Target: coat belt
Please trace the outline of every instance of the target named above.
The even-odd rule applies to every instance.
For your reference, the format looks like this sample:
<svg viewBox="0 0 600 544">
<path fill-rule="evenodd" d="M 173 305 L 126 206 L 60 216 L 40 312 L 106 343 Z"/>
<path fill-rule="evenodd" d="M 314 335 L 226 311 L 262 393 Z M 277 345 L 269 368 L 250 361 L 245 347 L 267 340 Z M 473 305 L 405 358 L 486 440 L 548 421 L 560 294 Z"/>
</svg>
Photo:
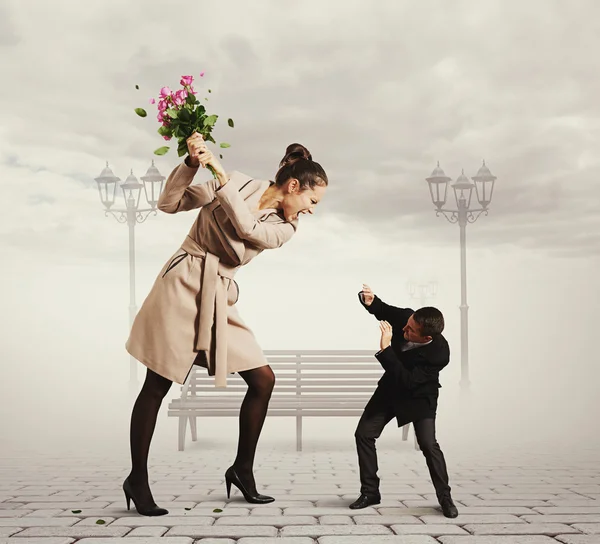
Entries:
<svg viewBox="0 0 600 544">
<path fill-rule="evenodd" d="M 195 350 L 207 352 L 208 365 L 214 364 L 215 386 L 220 387 L 226 387 L 227 377 L 227 320 L 228 288 L 239 266 L 235 267 L 227 265 L 221 262 L 218 256 L 207 251 L 188 235 L 181 247 L 185 251 L 195 257 L 204 258 L 204 265 L 200 288 L 200 300 L 198 333 Z M 211 344 L 213 323 L 215 327 L 214 363 L 211 360 Z"/>
</svg>

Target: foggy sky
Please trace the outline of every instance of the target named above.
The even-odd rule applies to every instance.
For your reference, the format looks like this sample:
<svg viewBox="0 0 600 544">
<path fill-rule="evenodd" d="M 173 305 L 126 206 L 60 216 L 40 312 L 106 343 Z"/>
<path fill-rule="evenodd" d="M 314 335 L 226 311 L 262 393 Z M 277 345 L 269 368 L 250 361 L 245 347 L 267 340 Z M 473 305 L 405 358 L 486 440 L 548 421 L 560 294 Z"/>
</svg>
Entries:
<svg viewBox="0 0 600 544">
<path fill-rule="evenodd" d="M 143 175 L 153 159 L 165 177 L 180 162 L 173 149 L 164 158 L 151 155 L 163 142 L 156 133 L 155 109 L 147 103 L 164 84 L 177 89 L 180 75 L 207 73 L 196 85 L 199 90 L 211 89 L 208 111 L 221 115 L 214 137 L 233 144 L 225 153 L 224 166 L 270 180 L 289 142 L 304 143 L 329 174 L 330 186 L 314 217 L 302 217 L 296 236 L 280 250 L 265 253 L 239 273 L 241 313 L 265 349 L 378 349 L 378 328 L 357 302 L 356 293 L 365 281 L 387 302 L 401 306 L 419 304 L 408 297 L 406 282 L 438 281 L 438 296 L 430 301 L 445 312 L 453 359 L 441 379 L 448 394 L 456 388 L 460 373 L 459 277 L 458 227 L 435 215 L 425 179 L 438 163 L 454 182 L 462 170 L 472 178 L 484 160 L 497 179 L 490 211 L 467 229 L 472 378 L 481 396 L 519 395 L 523 406 L 535 405 L 534 398 L 560 398 L 566 384 L 575 381 L 584 393 L 577 401 L 584 414 L 593 401 L 599 361 L 593 344 L 600 301 L 597 274 L 600 244 L 599 77 L 594 54 L 600 47 L 600 5 L 590 1 L 433 1 L 327 2 L 246 2 L 55 1 L 13 0 L 0 3 L 0 61 L 2 66 L 0 142 L 0 165 L 3 209 L 0 218 L 2 325 L 2 378 L 5 407 L 14 406 L 24 382 L 61 413 L 74 401 L 55 393 L 67 385 L 79 403 L 86 397 L 78 385 L 88 384 L 99 398 L 126 383 L 130 366 L 126 353 L 128 290 L 127 229 L 103 213 L 94 179 L 108 161 L 116 176 Z M 136 228 L 138 308 L 164 262 L 180 245 L 196 215 L 192 212 L 172 216 L 160 213 Z M 132 109 L 142 106 L 149 111 L 148 119 L 137 118 Z M 227 117 L 235 119 L 235 130 L 226 126 Z M 542 375 L 547 385 L 533 388 Z"/>
</svg>

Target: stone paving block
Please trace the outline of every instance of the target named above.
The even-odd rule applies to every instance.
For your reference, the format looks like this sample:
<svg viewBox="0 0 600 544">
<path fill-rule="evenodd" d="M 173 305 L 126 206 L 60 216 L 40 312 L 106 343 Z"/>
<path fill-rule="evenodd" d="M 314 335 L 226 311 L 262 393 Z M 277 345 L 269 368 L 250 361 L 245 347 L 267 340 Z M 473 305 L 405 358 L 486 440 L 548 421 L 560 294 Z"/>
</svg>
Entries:
<svg viewBox="0 0 600 544">
<path fill-rule="evenodd" d="M 0 527 L 4 527 L 17 526 L 25 528 L 26 527 L 37 527 L 41 526 L 50 527 L 65 527 L 73 525 L 79 521 L 79 518 L 72 517 L 56 518 L 36 518 L 24 517 L 22 518 L 0 518 Z"/>
<path fill-rule="evenodd" d="M 236 525 L 243 525 L 250 526 L 254 525 L 263 526 L 283 527 L 289 525 L 312 525 L 317 524 L 317 518 L 310 516 L 288 516 L 281 515 L 277 516 L 248 516 L 239 518 L 237 517 L 228 517 L 217 519 L 214 525 L 219 526 L 227 525 L 231 526 Z"/>
<path fill-rule="evenodd" d="M 530 515 L 534 515 L 535 511 L 530 508 L 519 506 L 501 506 L 479 507 L 471 507 L 461 506 L 459 510 L 459 514 L 475 514 L 490 515 L 495 514 Z"/>
<path fill-rule="evenodd" d="M 314 502 L 317 507 L 325 507 L 336 506 L 347 507 L 359 497 L 359 494 L 355 494 L 351 496 L 339 497 L 335 499 L 320 499 Z M 399 498 L 382 497 L 381 503 L 376 507 L 395 507 L 402 506 Z M 417 495 L 401 495 L 405 498 L 418 500 L 421 498 Z"/>
<path fill-rule="evenodd" d="M 429 507 L 417 507 L 413 508 L 403 507 L 398 508 L 376 508 L 380 515 L 385 516 L 401 516 L 410 515 L 414 516 L 431 515 L 437 515 L 442 516 L 441 510 Z"/>
<path fill-rule="evenodd" d="M 279 508 L 264 506 L 261 508 L 252 508 L 249 515 L 256 516 L 266 516 L 283 515 L 283 508 Z"/>
<path fill-rule="evenodd" d="M 155 525 L 160 526 L 164 526 L 166 525 L 170 527 L 187 525 L 194 526 L 208 526 L 214 523 L 214 517 L 193 516 L 187 517 L 166 515 L 168 516 L 161 516 L 151 517 L 147 516 L 125 517 L 117 519 L 110 526 L 125 526 L 130 527 L 151 526 Z"/>
<path fill-rule="evenodd" d="M 117 519 L 112 517 L 102 516 L 94 516 L 92 517 L 87 517 L 81 520 L 76 524 L 72 527 L 78 527 L 82 525 L 89 526 L 98 526 L 103 525 L 101 526 L 109 525 Z M 99 521 L 103 522 L 105 523 L 96 523 Z"/>
<path fill-rule="evenodd" d="M 142 527 L 138 527 L 126 534 L 126 537 L 159 537 L 168 531 L 168 527 L 162 526 L 146 526 Z"/>
<path fill-rule="evenodd" d="M 37 537 L 66 537 L 73 538 L 98 537 L 106 538 L 113 537 L 121 537 L 125 535 L 130 531 L 130 527 L 82 526 L 76 527 L 38 527 L 25 529 L 18 536 Z"/>
<path fill-rule="evenodd" d="M 397 525 L 395 524 L 390 527 L 393 531 L 395 533 L 399 535 L 416 534 L 420 534 L 433 536 L 437 536 L 450 534 L 459 535 L 469 535 L 466 531 L 457 525 L 445 524 L 433 525 L 435 524 L 427 525 L 423 524 Z"/>
<path fill-rule="evenodd" d="M 358 525 L 382 525 L 389 526 L 395 524 L 423 524 L 417 517 L 410 515 L 369 515 L 353 516 L 354 522 Z"/>
<path fill-rule="evenodd" d="M 170 511 L 172 509 L 177 509 L 194 508 L 197 504 L 196 502 L 184 501 L 173 501 L 169 502 L 165 502 L 157 503 L 161 507 L 166 509 Z M 117 501 L 119 502 L 106 503 L 106 507 L 111 508 L 117 508 L 126 509 L 126 503 L 123 501 Z M 132 511 L 136 511 L 133 502 L 132 502 L 130 506 Z M 83 506 L 87 506 L 91 503 L 81 505 Z"/>
<path fill-rule="evenodd" d="M 526 523 L 514 523 L 510 524 L 469 524 L 462 527 L 467 531 L 473 534 L 478 535 L 524 535 L 528 534 L 533 535 L 544 535 L 553 536 L 559 534 L 579 533 L 579 531 L 565 524 L 541 523 L 530 524 Z"/>
<path fill-rule="evenodd" d="M 369 514 L 373 515 L 378 513 L 373 507 L 364 508 L 358 511 L 349 509 L 346 505 L 346 507 L 339 506 L 341 507 L 316 507 L 308 508 L 304 507 L 296 508 L 297 507 L 284 508 L 284 515 L 305 515 L 312 516 L 335 515 L 364 515 Z"/>
<path fill-rule="evenodd" d="M 21 544 L 70 544 L 75 541 L 73 538 L 58 537 L 50 538 L 35 538 L 19 537 L 18 542 Z M 0 538 L 0 544 L 15 544 L 15 538 Z"/>
<path fill-rule="evenodd" d="M 327 516 L 322 516 L 318 518 L 318 522 L 322 525 L 350 525 L 354 524 L 353 518 L 349 516 L 339 515 L 325 515 Z M 357 516 L 358 519 L 362 516 Z M 377 524 L 377 522 L 374 523 Z"/>
<path fill-rule="evenodd" d="M 597 535 L 572 535 L 556 535 L 554 542 L 560 542 L 566 544 L 598 544 L 599 540 Z"/>
<path fill-rule="evenodd" d="M 557 544 L 557 541 L 551 537 L 540 535 L 525 535 L 513 536 L 509 535 L 503 536 L 452 536 L 441 536 L 437 538 L 440 544 Z"/>
<path fill-rule="evenodd" d="M 19 527 L 0 527 L 0 537 L 8 537 L 19 532 L 23 529 Z"/>
<path fill-rule="evenodd" d="M 519 506 L 531 508 L 538 507 L 543 507 L 548 505 L 547 502 L 535 499 L 504 499 L 490 500 L 468 499 L 464 501 L 459 501 L 455 500 L 455 503 L 459 503 L 468 507 L 483 507 L 490 506 L 488 507 L 499 506 Z"/>
<path fill-rule="evenodd" d="M 232 539 L 226 538 L 202 538 L 204 539 L 197 540 L 196 543 L 203 544 L 236 544 L 236 541 Z M 173 538 L 179 538 L 177 537 L 170 537 Z M 242 541 L 237 541 L 238 543 Z"/>
<path fill-rule="evenodd" d="M 557 500 L 558 496 L 554 494 L 544 493 L 492 493 L 494 494 L 486 493 L 477 495 L 476 499 L 487 501 L 504 500 L 531 500 L 544 501 Z M 453 495 L 454 500 L 458 499 L 458 496 Z"/>
<path fill-rule="evenodd" d="M 536 507 L 532 508 L 534 511 L 544 515 L 555 514 L 600 514 L 600 507 L 577 506 L 579 507 Z"/>
<path fill-rule="evenodd" d="M 331 535 L 341 536 L 346 535 L 379 535 L 392 534 L 390 529 L 381 525 L 315 525 L 313 526 L 292 526 L 284 527 L 281 531 L 281 536 L 309 536 L 315 538 L 322 536 Z"/>
<path fill-rule="evenodd" d="M 318 538 L 318 544 L 438 544 L 438 541 L 433 537 L 426 535 L 373 535 L 366 540 L 364 536 L 326 536 Z"/>
<path fill-rule="evenodd" d="M 568 524 L 579 523 L 600 523 L 600 514 L 567 514 L 545 515 L 537 514 L 539 515 L 527 515 L 521 516 L 521 519 L 529 523 L 564 523 Z"/>
<path fill-rule="evenodd" d="M 37 517 L 35 518 L 44 517 L 53 517 L 60 514 L 64 511 L 60 509 L 46 509 L 42 510 L 33 510 L 24 517 Z M 19 512 L 18 510 L 14 512 L 15 514 Z M 6 516 L 0 516 L 1 518 Z"/>
<path fill-rule="evenodd" d="M 163 537 L 178 536 L 188 536 L 196 539 L 225 537 L 226 538 L 239 539 L 243 537 L 276 537 L 278 534 L 278 528 L 269 526 L 185 526 L 181 525 L 172 527 Z"/>
<path fill-rule="evenodd" d="M 237 544 L 315 544 L 315 540 L 311 538 L 307 537 L 280 537 L 270 538 L 268 537 L 262 538 L 246 537 L 248 538 L 243 538 L 237 541 Z M 207 544 L 207 541 L 201 539 L 200 544 Z M 219 542 L 215 542 L 215 544 L 222 544 L 220 540 Z"/>
<path fill-rule="evenodd" d="M 158 537 L 124 537 L 122 538 L 84 538 L 77 541 L 86 544 L 192 544 L 194 539 L 187 537 L 176 537 L 172 538 Z"/>
<path fill-rule="evenodd" d="M 586 534 L 591 534 L 600 535 L 600 523 L 575 523 L 572 527 Z M 600 542 L 600 537 L 598 539 Z"/>
<path fill-rule="evenodd" d="M 73 501 L 75 502 L 55 502 L 51 504 L 52 508 L 64 510 L 69 509 L 82 509 L 83 507 L 92 508 L 106 508 L 111 503 L 94 501 L 83 501 L 79 502 Z M 48 509 L 50 503 L 41 503 L 22 503 L 22 507 L 25 509 L 42 510 Z M 118 506 L 124 507 L 124 503 Z"/>
<path fill-rule="evenodd" d="M 20 509 L 16 510 L 12 509 L 5 510 L 0 510 L 0 518 L 11 518 L 24 517 L 31 514 L 37 512 L 34 510 L 30 510 Z M 39 516 L 42 517 L 44 516 Z"/>
<path fill-rule="evenodd" d="M 428 515 L 420 516 L 421 521 L 426 524 L 447 524 L 445 523 L 462 525 L 469 524 L 486 524 L 490 523 L 495 524 L 526 523 L 522 519 L 516 516 L 508 514 L 493 514 L 489 515 L 473 514 L 463 514 L 460 510 L 457 518 L 448 518 L 441 516 L 436 516 Z"/>
</svg>

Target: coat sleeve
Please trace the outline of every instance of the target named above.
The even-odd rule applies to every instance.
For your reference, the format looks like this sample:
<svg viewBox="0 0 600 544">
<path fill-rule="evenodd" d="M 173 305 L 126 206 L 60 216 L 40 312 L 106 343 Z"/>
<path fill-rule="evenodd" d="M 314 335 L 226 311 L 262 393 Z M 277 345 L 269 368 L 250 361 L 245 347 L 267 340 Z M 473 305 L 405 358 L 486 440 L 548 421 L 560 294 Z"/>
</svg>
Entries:
<svg viewBox="0 0 600 544">
<path fill-rule="evenodd" d="M 198 185 L 190 185 L 199 168 L 189 167 L 184 161 L 172 171 L 159 198 L 157 206 L 161 211 L 172 214 L 180 212 L 192 210 L 207 205 L 213 201 L 215 197 L 215 192 L 218 182 L 214 179 Z"/>
<path fill-rule="evenodd" d="M 233 183 L 229 182 L 214 191 L 216 196 L 231 222 L 237 234 L 240 238 L 249 242 L 261 249 L 272 249 L 280 247 L 292 237 L 297 227 L 297 221 L 267 222 L 257 220 Z"/>
<path fill-rule="evenodd" d="M 359 300 L 365 309 L 380 321 L 385 320 L 394 326 L 404 326 L 414 311 L 409 308 L 401 308 L 389 305 L 385 303 L 375 295 L 372 302 L 368 307 L 365 303 L 361 292 L 358 293 Z"/>
<path fill-rule="evenodd" d="M 439 372 L 448 364 L 449 359 L 445 357 L 440 357 L 436 360 L 430 361 L 421 356 L 412 370 L 408 370 L 397 357 L 390 345 L 387 348 L 375 354 L 375 356 L 385 370 L 394 376 L 394 381 L 402 387 L 410 390 L 415 388 L 424 383 L 438 380 Z"/>
</svg>

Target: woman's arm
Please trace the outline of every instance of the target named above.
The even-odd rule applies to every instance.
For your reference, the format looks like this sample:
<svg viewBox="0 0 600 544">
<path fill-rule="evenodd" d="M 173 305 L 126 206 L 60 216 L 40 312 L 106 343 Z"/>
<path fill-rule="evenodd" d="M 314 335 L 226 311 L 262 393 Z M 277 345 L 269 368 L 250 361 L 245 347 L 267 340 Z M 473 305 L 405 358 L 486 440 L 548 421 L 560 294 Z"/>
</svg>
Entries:
<svg viewBox="0 0 600 544">
<path fill-rule="evenodd" d="M 265 222 L 257 220 L 240 194 L 235 184 L 229 182 L 229 176 L 217 174 L 223 184 L 215 191 L 216 197 L 225 211 L 239 237 L 250 242 L 260 249 L 272 249 L 280 247 L 292 237 L 297 227 L 297 221 L 291 222 Z"/>
<path fill-rule="evenodd" d="M 191 166 L 187 164 L 189 157 L 186 161 L 177 166 L 170 174 L 158 201 L 158 209 L 166 213 L 176 213 L 202 207 L 213 201 L 215 197 L 215 191 L 219 184 L 214 178 L 200 185 L 190 185 L 195 175 L 198 170 L 198 166 Z"/>
</svg>

